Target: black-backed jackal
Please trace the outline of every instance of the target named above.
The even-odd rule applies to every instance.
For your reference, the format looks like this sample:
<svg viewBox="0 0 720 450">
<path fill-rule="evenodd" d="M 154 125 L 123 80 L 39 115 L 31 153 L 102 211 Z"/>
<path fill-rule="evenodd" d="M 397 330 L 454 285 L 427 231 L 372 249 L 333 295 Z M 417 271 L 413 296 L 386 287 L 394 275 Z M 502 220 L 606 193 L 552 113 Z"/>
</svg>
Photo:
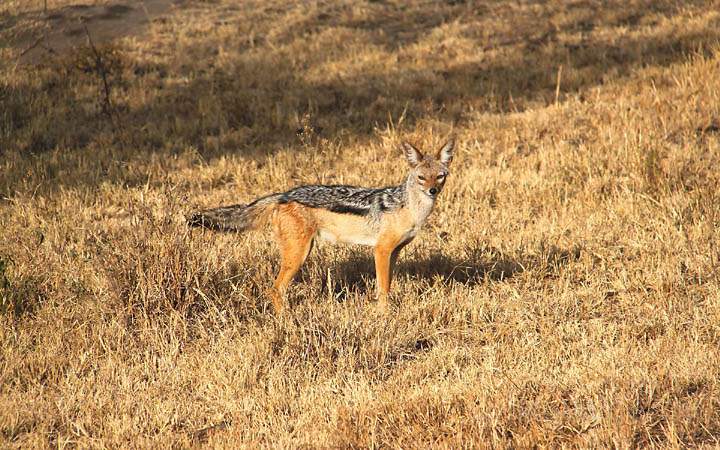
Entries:
<svg viewBox="0 0 720 450">
<path fill-rule="evenodd" d="M 271 295 L 275 311 L 279 313 L 284 309 L 284 295 L 287 287 L 305 260 L 316 237 L 331 241 L 374 246 L 378 299 L 382 308 L 386 306 L 394 264 L 401 249 L 413 239 L 425 223 L 449 174 L 448 167 L 453 158 L 454 139 L 450 139 L 435 156 L 424 154 L 411 144 L 404 142 L 401 147 L 411 168 L 404 182 L 396 186 L 381 188 L 368 188 L 340 185 L 315 185 L 301 186 L 282 193 L 271 194 L 260 198 L 247 205 L 235 205 L 202 211 L 191 215 L 188 225 L 228 231 L 241 231 L 256 227 L 268 220 L 272 222 L 281 255 L 281 267 Z"/>
</svg>

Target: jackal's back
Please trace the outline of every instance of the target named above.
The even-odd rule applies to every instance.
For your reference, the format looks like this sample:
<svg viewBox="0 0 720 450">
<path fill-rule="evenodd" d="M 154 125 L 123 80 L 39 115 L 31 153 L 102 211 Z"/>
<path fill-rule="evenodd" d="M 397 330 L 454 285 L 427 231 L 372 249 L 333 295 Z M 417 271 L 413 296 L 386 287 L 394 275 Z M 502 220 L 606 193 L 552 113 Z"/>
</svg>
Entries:
<svg viewBox="0 0 720 450">
<path fill-rule="evenodd" d="M 406 200 L 406 193 L 403 185 L 381 188 L 366 188 L 342 185 L 308 185 L 295 188 L 280 195 L 277 203 L 281 204 L 295 202 L 308 207 L 323 209 L 337 213 L 373 217 L 378 216 L 383 213 L 395 210 L 404 207 Z"/>
</svg>

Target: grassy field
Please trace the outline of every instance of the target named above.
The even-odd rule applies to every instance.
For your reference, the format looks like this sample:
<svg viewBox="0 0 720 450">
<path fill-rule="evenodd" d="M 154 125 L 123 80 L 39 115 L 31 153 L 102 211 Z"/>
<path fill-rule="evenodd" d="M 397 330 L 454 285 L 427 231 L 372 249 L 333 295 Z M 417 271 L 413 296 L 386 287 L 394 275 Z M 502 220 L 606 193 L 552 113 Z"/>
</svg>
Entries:
<svg viewBox="0 0 720 450">
<path fill-rule="evenodd" d="M 188 0 L 124 28 L 138 32 L 99 37 L 90 48 L 86 36 L 71 30 L 78 1 L 49 1 L 49 19 L 38 1 L 12 0 L 0 10 L 0 447 L 393 447 L 667 447 L 720 445 L 720 15 L 716 1 L 402 1 L 318 2 Z M 403 139 L 434 149 L 452 133 L 459 142 L 449 179 L 428 227 L 402 254 L 389 312 L 375 309 L 372 254 L 367 248 L 317 245 L 290 291 L 288 313 L 276 318 L 265 295 L 279 266 L 268 232 L 237 235 L 188 230 L 183 218 L 195 209 L 249 201 L 260 195 L 308 183 L 384 185 L 400 182 L 406 167 L 397 145 Z M 89 14 L 114 12 L 112 17 L 86 17 L 91 36 L 100 21 L 131 17 L 141 4 L 88 1 Z M 54 50 L 42 32 L 71 39 Z"/>
</svg>

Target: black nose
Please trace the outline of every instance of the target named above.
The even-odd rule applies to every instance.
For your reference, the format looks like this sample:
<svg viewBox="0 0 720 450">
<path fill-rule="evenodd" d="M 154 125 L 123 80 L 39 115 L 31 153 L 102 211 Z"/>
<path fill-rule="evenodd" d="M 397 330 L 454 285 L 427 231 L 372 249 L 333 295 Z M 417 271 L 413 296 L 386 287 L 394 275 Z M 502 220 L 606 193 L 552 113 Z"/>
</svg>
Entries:
<svg viewBox="0 0 720 450">
<path fill-rule="evenodd" d="M 433 187 L 434 188 L 430 188 L 429 191 L 430 194 L 433 195 L 437 194 L 438 191 L 437 188 Z"/>
</svg>

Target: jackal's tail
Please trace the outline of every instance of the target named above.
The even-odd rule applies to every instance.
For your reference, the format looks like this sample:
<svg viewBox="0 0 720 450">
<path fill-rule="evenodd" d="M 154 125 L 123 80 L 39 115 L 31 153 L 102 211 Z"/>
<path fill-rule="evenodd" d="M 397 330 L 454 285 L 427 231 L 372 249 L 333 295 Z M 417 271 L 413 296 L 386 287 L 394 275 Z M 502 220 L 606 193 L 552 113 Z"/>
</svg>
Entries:
<svg viewBox="0 0 720 450">
<path fill-rule="evenodd" d="M 206 228 L 223 231 L 235 231 L 239 232 L 254 228 L 263 223 L 272 209 L 273 206 L 277 204 L 280 194 L 273 194 L 268 196 L 260 198 L 247 205 L 234 205 L 205 210 L 195 213 L 189 218 L 187 222 L 189 226 Z"/>
</svg>

